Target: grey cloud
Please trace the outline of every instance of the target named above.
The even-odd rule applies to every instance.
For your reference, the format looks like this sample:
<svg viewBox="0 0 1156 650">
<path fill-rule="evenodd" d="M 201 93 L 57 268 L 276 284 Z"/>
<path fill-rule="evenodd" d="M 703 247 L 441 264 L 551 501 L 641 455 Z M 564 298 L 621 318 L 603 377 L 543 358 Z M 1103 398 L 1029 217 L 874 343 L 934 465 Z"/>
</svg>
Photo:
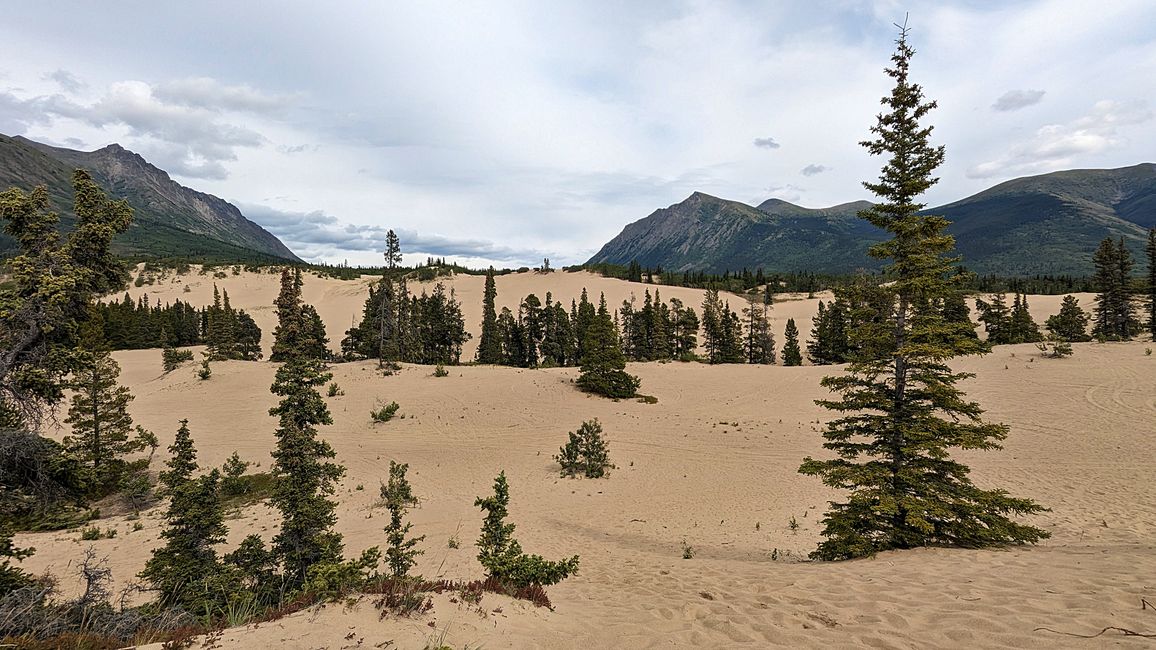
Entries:
<svg viewBox="0 0 1156 650">
<path fill-rule="evenodd" d="M 1046 92 L 1042 90 L 1011 90 L 1000 96 L 991 107 L 994 111 L 1007 112 L 1014 111 L 1034 105 L 1041 101 Z"/>
<path fill-rule="evenodd" d="M 259 147 L 267 141 L 262 135 L 250 129 L 223 122 L 215 112 L 206 108 L 170 103 L 158 98 L 152 86 L 139 82 L 121 82 L 112 85 L 106 94 L 92 104 L 81 104 L 59 94 L 21 99 L 10 93 L 0 93 L 0 127 L 6 131 L 24 133 L 31 125 L 51 125 L 55 118 L 76 119 L 98 128 L 114 125 L 127 127 L 131 135 L 146 140 L 133 146 L 146 152 L 168 171 L 176 175 L 219 180 L 226 178 L 229 174 L 223 163 L 236 160 L 236 147 Z"/>
<path fill-rule="evenodd" d="M 831 168 L 821 164 L 808 164 L 799 172 L 803 175 L 808 177 L 817 175 L 831 170 Z"/>
<path fill-rule="evenodd" d="M 774 149 L 778 149 L 782 146 L 774 140 L 772 137 L 758 137 L 753 140 L 754 146 L 762 148 Z"/>
<path fill-rule="evenodd" d="M 219 111 L 226 110 L 259 113 L 267 113 L 278 112 L 294 100 L 292 96 L 266 94 L 247 85 L 227 85 L 208 77 L 197 77 L 174 80 L 156 85 L 153 89 L 154 96 L 164 102 L 187 107 Z"/>
<path fill-rule="evenodd" d="M 59 69 L 51 73 L 45 75 L 44 78 L 54 81 L 66 92 L 74 94 L 83 90 L 87 85 L 65 69 Z"/>
<path fill-rule="evenodd" d="M 240 208 L 246 216 L 274 234 L 293 250 L 307 257 L 334 256 L 346 252 L 384 251 L 388 228 L 380 226 L 345 224 L 335 217 L 320 211 L 298 212 L 278 210 L 267 206 L 252 204 L 239 204 Z M 397 228 L 396 231 L 404 252 L 423 255 L 468 257 L 520 263 L 539 259 L 550 254 L 538 250 L 513 248 L 482 239 L 455 238 L 438 235 L 421 234 L 412 230 Z"/>
</svg>

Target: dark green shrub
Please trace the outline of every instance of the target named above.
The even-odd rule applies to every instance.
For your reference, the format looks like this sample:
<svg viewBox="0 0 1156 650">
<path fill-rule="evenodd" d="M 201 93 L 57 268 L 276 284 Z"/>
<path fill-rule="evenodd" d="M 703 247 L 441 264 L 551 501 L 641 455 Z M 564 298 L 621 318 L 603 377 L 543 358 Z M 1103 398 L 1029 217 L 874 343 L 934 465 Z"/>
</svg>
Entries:
<svg viewBox="0 0 1156 650">
<path fill-rule="evenodd" d="M 374 422 L 381 423 L 387 422 L 392 419 L 399 409 L 399 406 L 397 402 L 391 402 L 390 404 L 381 406 L 377 409 L 371 412 L 371 417 Z"/>
</svg>

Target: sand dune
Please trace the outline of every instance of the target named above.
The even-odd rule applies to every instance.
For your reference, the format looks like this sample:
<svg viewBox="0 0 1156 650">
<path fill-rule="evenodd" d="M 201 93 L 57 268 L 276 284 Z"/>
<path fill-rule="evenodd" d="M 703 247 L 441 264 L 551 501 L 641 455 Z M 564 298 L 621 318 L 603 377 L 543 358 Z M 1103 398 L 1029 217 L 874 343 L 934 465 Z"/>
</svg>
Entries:
<svg viewBox="0 0 1156 650">
<path fill-rule="evenodd" d="M 580 574 L 550 589 L 554 612 L 487 594 L 479 612 L 439 595 L 433 613 L 411 619 L 379 619 L 368 599 L 350 608 L 335 605 L 223 634 L 222 647 L 340 648 L 347 647 L 420 647 L 438 636 L 456 648 L 749 647 L 1083 647 L 1113 643 L 1139 648 L 1145 641 L 1108 634 L 1093 643 L 1038 630 L 1039 626 L 1086 635 L 1109 626 L 1156 632 L 1156 611 L 1141 609 L 1141 597 L 1156 603 L 1156 396 L 1156 357 L 1143 354 L 1152 343 L 1077 344 L 1070 360 L 1043 359 L 1032 345 L 1002 346 L 986 357 L 958 360 L 956 367 L 978 373 L 965 390 L 1013 430 L 1003 452 L 964 454 L 981 486 L 1000 486 L 1053 508 L 1033 521 L 1054 535 L 1039 546 L 985 551 L 931 549 L 883 554 L 874 559 L 841 563 L 800 562 L 816 545 L 826 501 L 837 495 L 796 470 L 803 456 L 823 453 L 819 431 L 829 416 L 812 401 L 825 396 L 818 378 L 837 369 L 632 363 L 654 405 L 589 397 L 573 389 L 574 369 L 451 368 L 450 377 L 433 378 L 428 367 L 406 366 L 398 376 L 382 377 L 371 362 L 333 365 L 332 372 L 347 395 L 328 399 L 336 423 L 322 430 L 349 471 L 338 492 L 340 524 L 349 556 L 384 540 L 385 513 L 372 507 L 391 459 L 407 463 L 421 506 L 411 514 L 415 533 L 427 535 L 418 571 L 460 580 L 481 575 L 473 546 L 481 519 L 472 499 L 488 492 L 494 475 L 505 469 L 512 489 L 511 520 L 525 549 L 551 557 L 580 553 Z M 267 415 L 274 364 L 237 362 L 216 363 L 211 381 L 197 381 L 194 363 L 162 376 L 158 350 L 116 352 L 135 396 L 131 414 L 169 445 L 179 418 L 188 417 L 203 464 L 220 464 L 233 451 L 268 466 L 275 422 Z M 108 559 L 120 585 L 139 571 L 159 537 L 158 511 L 152 511 L 135 533 L 122 516 L 100 523 L 120 529 L 116 539 L 79 543 L 76 531 L 19 536 L 18 542 L 38 547 L 25 566 L 67 574 L 67 563 L 89 544 Z M 561 480 L 551 458 L 571 430 L 594 416 L 604 424 L 616 470 L 605 480 Z M 584 286 L 616 303 L 640 286 L 587 274 L 515 275 L 498 279 L 499 301 L 511 305 L 526 293 L 551 291 L 567 300 Z M 361 308 L 362 284 L 308 278 L 304 291 L 334 332 Z M 244 275 L 218 281 L 269 333 L 277 277 Z M 230 545 L 253 531 L 272 537 L 277 517 L 261 504 L 230 520 Z M 205 301 L 212 281 L 196 276 L 146 289 L 155 297 Z M 480 320 L 481 277 L 453 279 L 471 328 Z M 809 324 L 815 300 L 793 300 L 776 306 L 776 317 Z M 398 400 L 404 419 L 372 425 L 368 413 L 378 400 Z M 1031 297 L 1037 321 L 1058 310 L 1059 297 Z M 662 288 L 696 306 L 696 291 Z M 694 547 L 694 559 L 682 560 L 683 544 Z M 446 545 L 456 535 L 460 549 Z"/>
</svg>

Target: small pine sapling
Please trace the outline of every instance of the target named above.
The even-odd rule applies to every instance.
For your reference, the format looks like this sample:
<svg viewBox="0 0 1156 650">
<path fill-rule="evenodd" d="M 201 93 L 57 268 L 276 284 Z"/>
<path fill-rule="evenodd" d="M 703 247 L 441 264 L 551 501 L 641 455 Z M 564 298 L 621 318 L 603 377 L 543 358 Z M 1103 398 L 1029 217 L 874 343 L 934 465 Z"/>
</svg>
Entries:
<svg viewBox="0 0 1156 650">
<path fill-rule="evenodd" d="M 581 474 L 588 478 L 601 478 L 607 475 L 607 470 L 615 468 L 609 461 L 608 444 L 602 435 L 603 431 L 598 419 L 583 422 L 577 432 L 569 432 L 569 441 L 553 459 L 561 465 L 561 476 L 573 477 Z"/>
<path fill-rule="evenodd" d="M 203 354 L 203 359 L 201 363 L 201 368 L 198 372 L 198 376 L 200 380 L 207 380 L 211 377 L 212 373 L 210 365 L 210 356 L 207 352 Z"/>
<path fill-rule="evenodd" d="M 576 555 L 560 561 L 548 561 L 537 555 L 528 555 L 523 553 L 519 543 L 513 536 L 515 525 L 504 523 L 508 513 L 509 495 L 507 481 L 503 471 L 495 480 L 493 496 L 478 497 L 474 504 L 486 512 L 481 534 L 476 543 L 479 550 L 478 559 L 490 577 L 517 588 L 555 584 L 577 572 L 579 559 Z"/>
<path fill-rule="evenodd" d="M 418 503 L 406 476 L 409 464 L 399 464 L 391 460 L 388 483 L 382 485 L 380 489 L 381 499 L 390 514 L 390 522 L 385 528 L 387 543 L 385 554 L 387 563 L 394 577 L 405 577 L 416 562 L 415 558 L 424 552 L 414 547 L 426 536 L 407 538 L 413 524 L 403 522 L 407 511 Z"/>
<path fill-rule="evenodd" d="M 374 422 L 381 423 L 390 421 L 395 415 L 399 408 L 398 403 L 394 401 L 387 405 L 382 405 L 377 409 L 371 412 L 371 417 Z"/>
<path fill-rule="evenodd" d="M 251 464 L 250 462 L 244 461 L 239 457 L 238 453 L 234 451 L 231 456 L 227 459 L 221 469 L 222 477 L 220 486 L 223 495 L 227 497 L 238 496 L 242 494 L 247 490 L 243 476 Z"/>
</svg>

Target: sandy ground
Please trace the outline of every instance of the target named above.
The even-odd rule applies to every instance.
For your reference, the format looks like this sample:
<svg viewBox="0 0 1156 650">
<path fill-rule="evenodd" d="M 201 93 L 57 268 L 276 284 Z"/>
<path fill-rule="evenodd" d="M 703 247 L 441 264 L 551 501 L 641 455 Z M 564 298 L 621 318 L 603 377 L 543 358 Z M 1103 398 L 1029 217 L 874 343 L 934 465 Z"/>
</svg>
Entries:
<svg viewBox="0 0 1156 650">
<path fill-rule="evenodd" d="M 1111 632 L 1088 642 L 1036 628 L 1092 635 L 1108 625 L 1156 633 L 1156 611 L 1141 604 L 1156 602 L 1156 357 L 1143 354 L 1152 343 L 1078 344 L 1069 360 L 1044 359 L 1032 345 L 1002 346 L 986 357 L 959 360 L 955 366 L 978 374 L 964 386 L 993 419 L 1013 427 L 1004 451 L 962 454 L 978 484 L 1037 499 L 1053 510 L 1032 520 L 1054 536 L 1039 546 L 986 551 L 926 549 L 843 563 L 801 562 L 816 545 L 826 501 L 838 495 L 795 471 L 804 456 L 822 454 L 820 429 L 829 416 L 812 401 L 825 396 L 817 381 L 837 368 L 631 364 L 657 405 L 589 397 L 574 389 L 575 369 L 451 368 L 450 377 L 434 378 L 427 367 L 407 366 L 398 376 L 382 377 L 371 362 L 334 365 L 334 378 L 347 394 L 328 400 L 336 423 L 322 431 L 349 470 L 337 497 L 347 556 L 384 541 L 385 512 L 372 506 L 391 459 L 407 463 L 421 506 L 411 513 L 415 534 L 426 535 L 418 569 L 423 575 L 465 579 L 481 576 L 473 545 L 482 519 L 472 500 L 489 492 L 495 474 L 505 469 L 512 489 L 511 516 L 524 549 L 550 557 L 580 554 L 580 574 L 549 589 L 554 611 L 487 594 L 478 609 L 437 597 L 433 612 L 418 618 L 380 620 L 371 602 L 316 609 L 252 628 L 227 630 L 222 647 L 338 648 L 369 647 L 419 648 L 440 637 L 455 648 L 752 647 L 1142 647 L 1152 642 Z M 275 423 L 269 415 L 273 363 L 217 362 L 210 382 L 197 381 L 194 363 L 162 376 L 158 350 L 116 352 L 133 393 L 132 415 L 169 445 L 180 417 L 188 418 L 204 465 L 219 465 L 233 450 L 267 468 Z M 18 542 L 38 549 L 24 566 L 68 575 L 68 564 L 89 544 L 107 558 L 120 586 L 141 569 L 160 533 L 159 509 L 144 514 L 139 532 L 121 516 L 100 523 L 120 530 L 115 539 L 79 543 L 77 531 L 18 536 Z M 604 480 L 560 479 L 551 457 L 583 419 L 602 421 L 617 469 Z M 575 297 L 583 285 L 617 303 L 639 284 L 557 273 L 499 278 L 499 300 L 509 305 L 529 291 Z M 359 283 L 308 278 L 304 298 L 316 305 L 332 331 L 345 327 L 364 297 Z M 217 281 L 270 332 L 275 276 L 244 276 Z M 254 531 L 270 539 L 278 523 L 269 508 L 258 504 L 230 520 L 230 546 Z M 472 328 L 480 319 L 481 277 L 454 280 Z M 212 283 L 193 275 L 189 294 L 179 284 L 148 288 L 151 295 L 205 301 Z M 777 317 L 809 324 L 815 301 L 797 300 L 776 306 Z M 372 425 L 369 409 L 389 399 L 399 401 L 404 419 Z M 1038 322 L 1058 309 L 1059 297 L 1030 298 Z M 663 289 L 686 300 L 699 292 Z M 682 560 L 683 545 L 694 547 L 694 559 Z"/>
</svg>

